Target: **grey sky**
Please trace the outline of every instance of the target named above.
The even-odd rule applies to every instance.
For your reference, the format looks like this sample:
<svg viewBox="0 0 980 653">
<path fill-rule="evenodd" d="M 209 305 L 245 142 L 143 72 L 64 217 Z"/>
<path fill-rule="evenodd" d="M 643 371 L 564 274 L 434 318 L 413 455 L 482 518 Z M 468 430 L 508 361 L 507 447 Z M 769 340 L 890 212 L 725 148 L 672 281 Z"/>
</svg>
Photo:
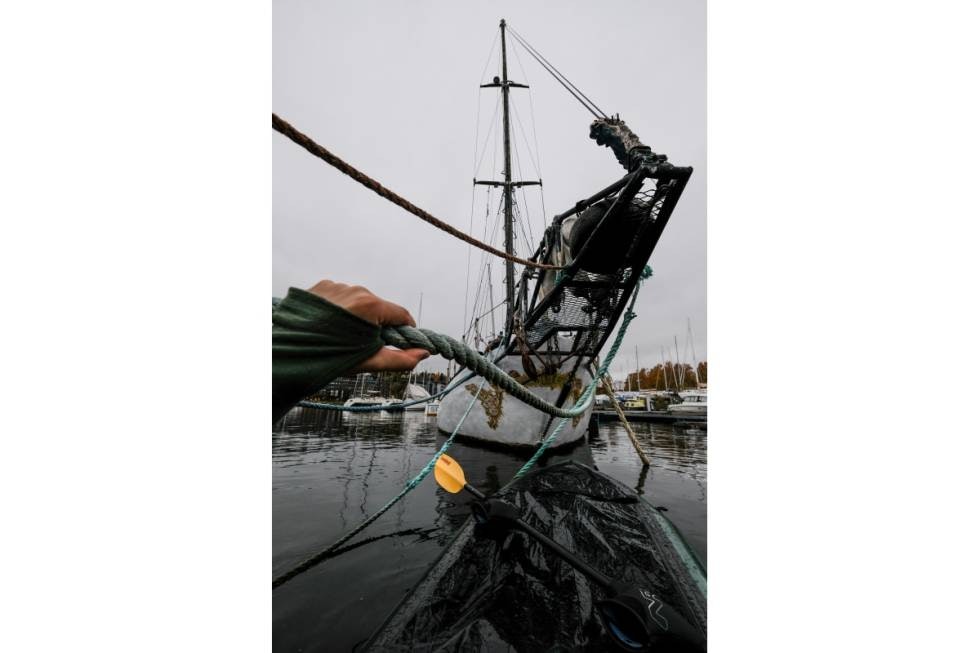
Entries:
<svg viewBox="0 0 980 653">
<path fill-rule="evenodd" d="M 641 293 L 634 322 L 612 371 L 617 379 L 634 367 L 634 346 L 638 346 L 641 367 L 660 363 L 661 345 L 672 352 L 675 334 L 682 349 L 690 317 L 699 359 L 706 359 L 705 125 L 706 121 L 705 12 L 704 2 L 366 2 L 362 3 L 277 1 L 273 2 L 272 110 L 341 157 L 417 205 L 466 232 L 469 228 L 479 96 L 481 149 L 499 92 L 477 88 L 497 73 L 498 43 L 484 78 L 480 78 L 502 17 L 607 113 L 618 113 L 644 142 L 676 164 L 694 166 L 694 174 L 652 258 L 655 273 Z M 468 245 L 442 233 L 356 183 L 272 131 L 272 195 L 273 293 L 282 295 L 290 285 L 306 287 L 322 278 L 360 284 L 416 313 L 420 293 L 424 294 L 421 325 L 456 336 L 462 331 Z M 530 84 L 548 219 L 625 174 L 610 151 L 587 138 L 591 116 L 513 40 L 508 38 L 509 77 Z M 541 201 L 536 189 L 526 193 L 535 246 L 542 233 Z M 534 139 L 526 91 L 511 93 L 532 150 Z M 520 132 L 516 134 L 524 178 L 537 179 Z M 484 223 L 479 194 L 473 232 L 482 236 Z M 488 153 L 477 176 L 488 179 L 492 153 Z M 431 359 L 423 367 L 434 369 L 443 365 Z M 472 253 L 474 269 L 481 257 Z"/>
</svg>

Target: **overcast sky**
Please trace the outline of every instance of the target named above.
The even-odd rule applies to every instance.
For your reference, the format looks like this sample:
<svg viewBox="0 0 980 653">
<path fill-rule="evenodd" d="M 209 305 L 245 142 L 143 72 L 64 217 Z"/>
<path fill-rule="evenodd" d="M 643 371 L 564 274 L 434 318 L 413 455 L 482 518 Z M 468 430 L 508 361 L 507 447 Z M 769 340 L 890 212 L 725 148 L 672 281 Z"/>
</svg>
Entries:
<svg viewBox="0 0 980 653">
<path fill-rule="evenodd" d="M 499 72 L 499 20 L 503 18 L 608 114 L 618 113 L 645 143 L 677 165 L 694 166 L 694 173 L 651 259 L 655 275 L 642 289 L 635 319 L 612 371 L 617 379 L 635 367 L 634 345 L 642 368 L 660 363 L 662 346 L 673 351 L 675 334 L 683 352 L 690 317 L 698 358 L 706 360 L 706 145 L 705 3 L 659 0 L 642 2 L 344 2 L 277 0 L 273 2 L 272 110 L 328 149 L 420 207 L 464 231 L 469 231 L 478 111 L 481 149 L 499 91 L 477 89 Z M 272 130 L 272 228 L 273 292 L 279 297 L 291 286 L 308 287 L 321 278 L 360 284 L 416 313 L 420 294 L 424 294 L 421 326 L 456 336 L 462 332 L 468 245 L 432 227 L 366 189 Z M 535 124 L 547 220 L 624 175 L 612 152 L 587 138 L 591 116 L 508 35 L 508 77 L 532 88 L 512 91 L 513 106 L 526 132 L 515 135 L 524 178 L 538 178 L 523 136 L 535 151 Z M 535 188 L 526 194 L 535 246 L 542 233 L 541 197 Z M 474 232 L 482 237 L 485 190 L 477 198 Z M 493 175 L 491 140 L 477 177 Z M 434 369 L 445 364 L 431 359 L 423 367 Z"/>
</svg>

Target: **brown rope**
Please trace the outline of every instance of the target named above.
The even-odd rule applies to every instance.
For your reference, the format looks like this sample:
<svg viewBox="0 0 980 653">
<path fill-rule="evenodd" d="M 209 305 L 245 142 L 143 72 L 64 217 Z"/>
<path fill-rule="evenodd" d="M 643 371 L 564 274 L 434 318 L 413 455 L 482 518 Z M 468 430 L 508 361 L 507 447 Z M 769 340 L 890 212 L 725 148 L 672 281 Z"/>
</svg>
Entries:
<svg viewBox="0 0 980 653">
<path fill-rule="evenodd" d="M 634 432 L 616 398 L 615 392 L 607 374 L 602 377 L 602 383 L 607 395 L 611 398 L 611 402 L 633 445 L 644 466 L 647 467 L 651 464 L 648 458 L 642 450 Z M 594 367 L 592 372 L 596 373 Z"/>
<path fill-rule="evenodd" d="M 301 146 L 315 156 L 325 161 L 353 179 L 388 200 L 436 227 L 474 246 L 501 258 L 523 265 L 540 269 L 557 270 L 562 268 L 558 266 L 540 263 L 518 257 L 496 249 L 445 223 L 386 188 L 376 181 L 345 162 L 296 129 L 273 112 L 272 117 L 272 125 L 274 129 Z"/>
</svg>

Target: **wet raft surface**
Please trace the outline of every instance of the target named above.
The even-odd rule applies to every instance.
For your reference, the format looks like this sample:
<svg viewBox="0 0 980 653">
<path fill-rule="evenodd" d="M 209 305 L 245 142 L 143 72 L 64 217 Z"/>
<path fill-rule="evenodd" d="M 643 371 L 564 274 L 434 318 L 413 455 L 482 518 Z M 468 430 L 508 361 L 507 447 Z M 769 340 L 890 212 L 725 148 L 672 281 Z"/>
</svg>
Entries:
<svg viewBox="0 0 980 653">
<path fill-rule="evenodd" d="M 513 530 L 495 534 L 469 520 L 407 598 L 398 606 L 363 651 L 605 651 L 614 649 L 600 621 L 597 604 L 606 593 L 536 542 Z M 706 622 L 704 570 L 667 520 L 657 510 L 619 482 L 578 462 L 568 461 L 531 474 L 497 495 L 517 507 L 523 519 L 611 578 L 648 588 L 704 632 Z"/>
</svg>

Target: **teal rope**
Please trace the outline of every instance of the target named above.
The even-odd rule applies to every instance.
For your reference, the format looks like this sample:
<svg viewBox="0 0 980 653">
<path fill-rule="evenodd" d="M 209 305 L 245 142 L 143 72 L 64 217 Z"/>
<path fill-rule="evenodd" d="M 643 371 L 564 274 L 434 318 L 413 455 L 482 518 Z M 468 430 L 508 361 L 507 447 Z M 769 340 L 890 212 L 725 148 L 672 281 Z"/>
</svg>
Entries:
<svg viewBox="0 0 980 653">
<path fill-rule="evenodd" d="M 406 482 L 405 487 L 378 510 L 359 525 L 324 550 L 309 558 L 273 580 L 272 587 L 274 589 L 301 573 L 316 565 L 369 526 L 417 486 L 429 475 L 439 459 L 451 446 L 459 430 L 471 411 L 486 381 L 484 380 L 470 402 L 467 408 L 456 427 L 441 447 L 425 466 L 411 479 Z"/>
<path fill-rule="evenodd" d="M 411 479 L 407 481 L 405 487 L 378 510 L 354 529 L 332 544 L 326 549 L 306 560 L 273 580 L 272 587 L 274 589 L 299 574 L 316 565 L 337 549 L 368 527 L 417 486 L 429 475 L 439 459 L 451 446 L 462 425 L 472 410 L 487 380 L 485 376 L 453 431 L 429 462 Z M 624 314 L 622 323 L 610 349 L 590 384 L 580 398 L 571 412 L 581 414 L 592 399 L 595 389 L 602 378 L 606 374 L 622 343 L 629 325 L 636 315 L 633 309 L 639 293 L 640 283 L 634 289 L 629 305 Z M 563 417 L 552 433 L 543 440 L 534 454 L 517 472 L 508 485 L 521 477 L 529 471 L 543 454 L 567 423 L 571 417 Z M 646 265 L 640 277 L 641 282 L 651 276 L 652 270 Z M 448 341 L 456 342 L 449 338 L 441 336 Z M 481 355 L 482 361 L 489 361 Z"/>
<path fill-rule="evenodd" d="M 629 324 L 637 316 L 633 309 L 639 294 L 639 283 L 634 290 L 630 303 L 624 314 L 623 321 L 606 357 L 594 376 L 593 380 L 579 399 L 573 411 L 581 407 L 588 406 L 592 399 L 597 385 L 606 374 L 621 345 L 624 338 Z M 563 417 L 556 426 L 552 433 L 542 440 L 538 448 L 532 456 L 517 472 L 511 482 L 525 475 L 536 463 L 567 423 L 569 418 Z M 648 278 L 649 265 L 641 276 L 641 280 Z"/>
</svg>

